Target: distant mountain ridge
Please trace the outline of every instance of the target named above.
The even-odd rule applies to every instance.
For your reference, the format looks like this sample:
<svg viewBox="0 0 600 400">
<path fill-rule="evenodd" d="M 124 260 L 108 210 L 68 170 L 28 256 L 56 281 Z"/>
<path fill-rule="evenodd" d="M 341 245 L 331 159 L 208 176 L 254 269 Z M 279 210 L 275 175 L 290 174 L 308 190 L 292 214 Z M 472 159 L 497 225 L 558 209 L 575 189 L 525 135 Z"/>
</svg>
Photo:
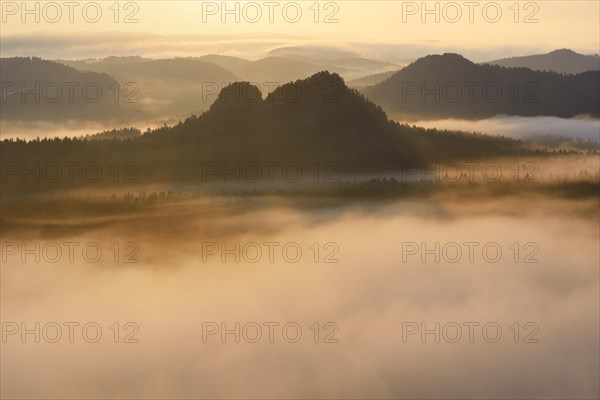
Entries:
<svg viewBox="0 0 600 400">
<path fill-rule="evenodd" d="M 600 70 L 600 57 L 597 55 L 585 55 L 577 53 L 569 49 L 559 49 L 546 54 L 511 57 L 487 62 L 487 64 L 492 64 L 507 67 L 526 67 L 534 70 L 545 71 L 553 71 L 561 73 L 576 74 L 589 71 L 595 71 Z"/>
<path fill-rule="evenodd" d="M 55 62 L 35 57 L 13 57 L 11 58 L 0 58 L 0 68 L 2 72 L 0 77 L 2 116 L 3 121 L 16 120 L 24 120 L 28 121 L 41 120 L 50 121 L 81 120 L 133 119 L 143 117 L 143 113 L 125 101 L 129 93 L 110 75 L 97 72 L 83 71 Z"/>
<path fill-rule="evenodd" d="M 349 81 L 348 85 L 355 88 L 360 89 L 377 84 L 387 79 L 398 71 L 387 71 L 389 72 L 384 72 L 377 74 L 370 75 L 365 77 Z"/>
<path fill-rule="evenodd" d="M 295 79 L 304 79 L 325 70 L 339 74 L 353 74 L 360 70 L 393 68 L 394 64 L 356 57 L 351 53 L 335 53 L 315 64 L 310 58 L 329 49 L 316 47 L 308 49 L 284 48 L 273 51 L 273 56 L 253 61 L 235 57 L 218 55 L 154 60 L 136 56 L 54 62 L 37 58 L 22 58 L 2 59 L 2 81 L 6 84 L 13 82 L 40 82 L 43 86 L 51 82 L 98 83 L 103 89 L 103 100 L 94 104 L 77 97 L 66 106 L 63 99 L 55 103 L 51 101 L 34 102 L 32 95 L 24 96 L 28 101 L 21 101 L 20 88 L 4 86 L 2 113 L 4 120 L 39 120 L 62 121 L 72 119 L 93 121 L 111 119 L 124 121 L 179 118 L 207 110 L 224 87 L 236 81 L 247 81 L 256 85 L 264 95 Z M 598 116 L 598 85 L 600 81 L 598 70 L 565 77 L 557 73 L 535 71 L 525 68 L 509 68 L 488 64 L 476 64 L 456 54 L 426 56 L 397 71 L 388 71 L 349 81 L 349 86 L 357 88 L 396 118 L 485 118 L 500 114 L 527 116 L 543 116 L 571 117 L 580 114 Z M 558 54 L 575 53 L 561 49 Z M 501 96 L 493 98 L 499 89 Z"/>
<path fill-rule="evenodd" d="M 93 60 L 61 61 L 67 65 L 86 71 L 94 71 L 109 74 L 123 85 L 132 83 L 136 89 L 137 106 L 145 112 L 159 118 L 166 118 L 175 115 L 186 115 L 207 109 L 223 86 L 240 79 L 233 72 L 214 63 L 197 58 L 147 59 L 139 57 L 110 57 L 105 59 Z"/>
<path fill-rule="evenodd" d="M 552 116 L 568 118 L 578 115 L 590 115 L 598 118 L 600 105 L 599 97 L 600 71 L 592 71 L 574 75 L 564 75 L 553 72 L 534 71 L 527 68 L 510 68 L 487 64 L 476 64 L 458 54 L 446 53 L 442 55 L 431 55 L 421 58 L 397 72 L 384 81 L 363 90 L 364 94 L 397 118 L 485 118 L 500 114 L 526 116 Z"/>
<path fill-rule="evenodd" d="M 161 59 L 154 60 L 137 57 L 110 57 L 93 63 L 87 62 L 85 60 L 77 61 L 61 61 L 62 63 L 84 71 L 94 71 L 109 74 L 119 80 L 145 80 L 152 79 L 164 81 L 177 80 L 186 81 L 192 85 L 199 77 L 212 80 L 236 80 L 238 77 L 230 71 L 213 63 L 193 58 L 183 58 Z"/>
<path fill-rule="evenodd" d="M 298 55 L 291 49 L 274 50 L 273 55 L 253 61 L 237 57 L 213 54 L 203 56 L 153 60 L 137 56 L 123 57 L 108 57 L 104 59 L 60 60 L 59 62 L 83 71 L 93 71 L 109 74 L 121 83 L 133 82 L 139 86 L 140 109 L 157 117 L 181 116 L 206 110 L 215 99 L 219 91 L 232 82 L 243 80 L 256 84 L 265 94 L 279 86 L 298 79 L 304 79 L 316 73 L 326 70 L 350 77 L 363 76 L 373 71 L 396 69 L 395 64 L 357 57 L 351 57 L 353 53 L 341 52 L 335 55 L 349 57 L 322 60 L 309 57 L 314 53 Z"/>
</svg>

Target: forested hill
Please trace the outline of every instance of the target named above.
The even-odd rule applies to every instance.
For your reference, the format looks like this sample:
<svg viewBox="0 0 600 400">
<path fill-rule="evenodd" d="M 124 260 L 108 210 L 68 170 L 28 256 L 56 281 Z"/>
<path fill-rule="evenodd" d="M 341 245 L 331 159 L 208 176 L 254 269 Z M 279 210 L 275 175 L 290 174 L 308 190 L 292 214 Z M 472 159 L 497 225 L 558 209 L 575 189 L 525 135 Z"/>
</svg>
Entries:
<svg viewBox="0 0 600 400">
<path fill-rule="evenodd" d="M 552 116 L 568 118 L 578 115 L 600 116 L 600 101 L 598 88 L 600 84 L 600 71 L 591 71 L 573 75 L 544 71 L 536 71 L 526 68 L 510 68 L 486 64 L 476 64 L 457 54 L 446 53 L 442 55 L 429 55 L 418 60 L 399 71 L 386 80 L 363 90 L 364 94 L 396 117 L 402 116 L 432 119 L 439 118 L 485 118 L 500 114 L 524 116 Z"/>
<path fill-rule="evenodd" d="M 259 163 L 272 162 L 308 165 L 334 163 L 340 172 L 357 173 L 393 170 L 407 163 L 430 163 L 522 154 L 522 142 L 500 137 L 421 129 L 389 121 L 382 109 L 345 85 L 344 81 L 336 74 L 322 72 L 303 80 L 299 80 L 280 87 L 264 98 L 258 88 L 246 82 L 237 82 L 223 89 L 209 111 L 199 116 L 192 116 L 172 127 L 164 127 L 146 132 L 138 137 L 107 140 L 72 139 L 46 139 L 27 142 L 19 140 L 4 140 L 0 146 L 3 163 L 58 163 L 73 162 L 82 164 L 94 162 L 104 165 L 135 164 L 138 176 L 143 177 L 145 182 L 196 182 L 201 178 L 203 165 L 207 163 Z"/>
</svg>

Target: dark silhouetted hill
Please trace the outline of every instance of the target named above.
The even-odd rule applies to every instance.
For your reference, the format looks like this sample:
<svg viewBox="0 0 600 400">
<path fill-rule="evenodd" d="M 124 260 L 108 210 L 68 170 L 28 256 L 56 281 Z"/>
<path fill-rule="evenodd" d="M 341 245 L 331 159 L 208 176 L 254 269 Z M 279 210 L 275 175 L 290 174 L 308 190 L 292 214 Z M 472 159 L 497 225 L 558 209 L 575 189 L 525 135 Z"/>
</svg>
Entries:
<svg viewBox="0 0 600 400">
<path fill-rule="evenodd" d="M 574 75 L 564 75 L 553 72 L 534 71 L 527 68 L 507 68 L 494 65 L 482 65 L 476 64 L 457 54 L 443 54 L 426 56 L 407 66 L 386 80 L 362 91 L 367 96 L 395 117 L 438 118 L 485 118 L 500 114 L 526 116 L 544 116 L 571 117 L 581 114 L 599 116 L 599 95 L 600 71 L 595 71 Z"/>
<path fill-rule="evenodd" d="M 28 142 L 11 140 L 1 142 L 0 151 L 3 162 L 69 162 L 84 163 L 96 162 L 102 165 L 114 165 L 126 162 L 135 164 L 138 168 L 138 177 L 143 183 L 166 182 L 201 182 L 205 177 L 205 164 L 227 165 L 229 169 L 237 165 L 275 163 L 282 165 L 294 164 L 308 169 L 316 165 L 335 164 L 339 172 L 355 173 L 392 170 L 401 168 L 407 163 L 431 163 L 523 154 L 522 142 L 504 138 L 418 128 L 389 121 L 381 108 L 347 86 L 339 75 L 321 71 L 305 80 L 299 80 L 282 86 L 263 98 L 259 88 L 247 82 L 236 82 L 224 88 L 210 110 L 199 116 L 192 116 L 172 127 L 165 126 L 145 133 L 138 137 L 121 140 L 47 139 Z"/>
</svg>

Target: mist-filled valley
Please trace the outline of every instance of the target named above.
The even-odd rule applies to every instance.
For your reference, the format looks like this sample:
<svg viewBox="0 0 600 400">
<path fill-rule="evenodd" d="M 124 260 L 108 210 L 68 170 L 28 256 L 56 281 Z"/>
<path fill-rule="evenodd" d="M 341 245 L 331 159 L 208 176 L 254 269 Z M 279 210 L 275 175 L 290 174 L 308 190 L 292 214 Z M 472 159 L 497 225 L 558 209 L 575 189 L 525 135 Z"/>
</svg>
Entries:
<svg viewBox="0 0 600 400">
<path fill-rule="evenodd" d="M 21 331 L 8 336 L 2 352 L 2 363 L 12 367 L 4 372 L 3 396 L 81 398 L 92 390 L 97 396 L 143 398 L 277 397 L 296 398 L 306 397 L 451 398 L 521 398 L 525 396 L 563 396 L 588 399 L 597 395 L 598 360 L 594 355 L 598 347 L 598 196 L 574 199 L 523 196 L 455 198 L 443 195 L 428 199 L 414 198 L 383 202 L 313 198 L 298 200 L 277 196 L 255 197 L 205 197 L 169 205 L 158 205 L 122 218 L 72 218 L 58 230 L 33 225 L 24 240 L 24 228 L 3 234 L 2 293 L 3 321 L 27 321 L 27 329 L 35 333 L 34 320 L 45 327 L 37 344 L 33 333 L 21 344 Z M 23 386 L 29 373 L 36 375 L 36 384 Z M 98 340 L 95 325 L 82 330 L 91 321 L 103 330 Z M 81 323 L 72 327 L 73 344 L 69 340 L 69 322 Z M 62 336 L 55 342 L 55 325 L 60 325 Z M 431 330 L 424 338 L 414 326 Z M 121 334 L 115 344 L 115 328 Z M 221 329 L 231 330 L 223 338 Z"/>
<path fill-rule="evenodd" d="M 327 180 L 315 182 L 312 175 L 295 182 L 279 176 L 272 181 L 215 180 L 198 185 L 129 183 L 30 195 L 3 196 L 2 208 L 2 311 L 5 324 L 2 362 L 12 367 L 4 374 L 3 397 L 82 398 L 92 389 L 96 396 L 138 398 L 284 397 L 473 398 L 516 398 L 561 395 L 586 399 L 598 395 L 595 379 L 600 369 L 595 353 L 598 348 L 599 240 L 598 157 L 572 154 L 536 159 L 512 158 L 432 166 L 426 171 L 408 163 L 402 170 L 370 175 L 340 175 L 330 172 Z M 25 372 L 36 374 L 36 385 L 23 388 Z"/>
</svg>

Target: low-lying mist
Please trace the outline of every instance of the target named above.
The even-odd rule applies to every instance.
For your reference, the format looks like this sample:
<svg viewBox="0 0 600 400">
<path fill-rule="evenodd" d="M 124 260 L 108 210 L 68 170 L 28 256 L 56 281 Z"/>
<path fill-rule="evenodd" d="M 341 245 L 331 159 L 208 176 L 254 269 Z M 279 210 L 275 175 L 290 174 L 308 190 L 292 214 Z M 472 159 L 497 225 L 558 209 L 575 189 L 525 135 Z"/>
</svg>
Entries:
<svg viewBox="0 0 600 400">
<path fill-rule="evenodd" d="M 421 120 L 410 123 L 422 127 L 465 131 L 470 132 L 478 132 L 495 135 L 499 135 L 517 139 L 526 139 L 542 145 L 546 144 L 549 148 L 558 147 L 562 144 L 567 148 L 573 147 L 566 143 L 568 139 L 592 142 L 593 148 L 597 148 L 600 142 L 599 132 L 600 128 L 600 120 L 594 118 L 584 117 L 570 119 L 554 117 L 531 117 L 509 116 L 495 116 L 497 117 L 481 120 L 465 120 L 455 119 L 433 120 Z"/>
<path fill-rule="evenodd" d="M 153 129 L 157 128 L 166 124 L 175 124 L 180 119 L 166 119 L 162 120 L 134 121 L 98 121 L 70 120 L 61 122 L 43 121 L 4 121 L 0 123 L 0 140 L 10 139 L 33 140 L 37 138 L 45 138 L 84 137 L 90 135 L 94 135 L 106 131 L 128 127 L 135 127 L 143 131 L 148 128 Z"/>
<path fill-rule="evenodd" d="M 2 322 L 18 324 L 3 327 L 6 341 L 2 345 L 2 397 L 13 398 L 364 398 L 594 398 L 598 396 L 599 251 L 598 200 L 576 201 L 524 196 L 499 199 L 455 199 L 446 196 L 379 203 L 304 198 L 300 208 L 279 197 L 206 199 L 157 208 L 142 218 L 124 218 L 86 231 L 40 239 L 40 262 L 35 262 L 35 243 L 6 235 L 2 239 Z M 5 334 L 16 326 L 35 332 L 35 322 L 41 322 L 40 343 L 35 343 L 35 334 Z M 84 337 L 81 327 L 94 322 L 103 332 L 96 344 L 95 324 Z M 62 325 L 62 338 L 52 344 L 55 333 L 52 322 Z M 66 255 L 67 242 L 75 242 L 72 263 Z M 69 342 L 67 322 L 74 325 L 73 343 Z M 91 261 L 98 246 L 103 252 L 98 261 Z M 56 262 L 56 246 L 64 250 Z M 463 331 L 456 340 L 456 323 Z M 241 323 L 236 344 L 236 322 Z M 432 331 L 422 337 L 421 327 Z M 95 243 L 86 255 L 81 250 Z M 223 327 L 231 332 L 221 336 Z M 474 329 L 471 341 L 468 326 Z"/>
</svg>

